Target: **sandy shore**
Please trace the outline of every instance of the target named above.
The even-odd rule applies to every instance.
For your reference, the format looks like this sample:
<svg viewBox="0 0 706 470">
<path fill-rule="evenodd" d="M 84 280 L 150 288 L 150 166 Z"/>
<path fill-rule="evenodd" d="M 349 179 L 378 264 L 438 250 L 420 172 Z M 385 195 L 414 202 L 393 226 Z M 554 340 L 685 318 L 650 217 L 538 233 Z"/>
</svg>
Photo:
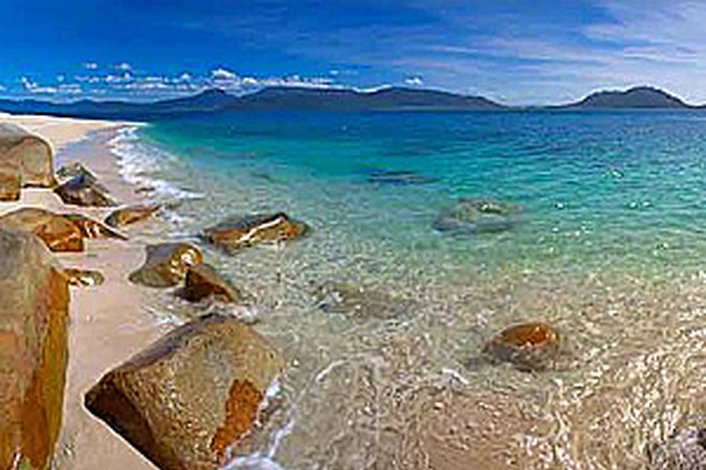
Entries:
<svg viewBox="0 0 706 470">
<path fill-rule="evenodd" d="M 58 258 L 64 266 L 100 270 L 107 280 L 102 286 L 91 288 L 72 288 L 71 317 L 68 372 L 62 432 L 56 451 L 53 469 L 58 470 L 117 470 L 128 469 L 135 470 L 155 468 L 123 440 L 85 410 L 82 403 L 84 394 L 106 371 L 119 364 L 163 334 L 171 326 L 157 323 L 145 309 L 155 293 L 127 282 L 127 275 L 142 263 L 144 256 L 144 243 L 131 240 L 126 242 L 100 239 L 89 241 L 86 252 L 77 254 L 59 254 Z M 134 189 L 119 176 L 117 159 L 109 151 L 107 143 L 125 123 L 69 119 L 37 116 L 16 116 L 0 115 L 0 121 L 11 120 L 48 139 L 56 150 L 55 164 L 57 168 L 62 164 L 71 161 L 80 161 L 94 171 L 113 196 L 122 203 L 138 202 Z M 110 210 L 78 208 L 64 205 L 54 193 L 45 189 L 24 189 L 21 201 L 14 203 L 0 203 L 0 214 L 28 205 L 41 206 L 57 212 L 79 212 L 102 220 Z M 130 236 L 133 228 L 125 231 Z"/>
</svg>

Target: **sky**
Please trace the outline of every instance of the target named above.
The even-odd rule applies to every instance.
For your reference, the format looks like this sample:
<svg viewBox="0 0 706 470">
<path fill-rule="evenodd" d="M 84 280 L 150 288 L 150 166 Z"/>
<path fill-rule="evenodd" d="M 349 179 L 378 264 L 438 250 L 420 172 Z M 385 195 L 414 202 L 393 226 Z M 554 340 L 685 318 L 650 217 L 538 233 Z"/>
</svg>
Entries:
<svg viewBox="0 0 706 470">
<path fill-rule="evenodd" d="M 388 85 L 441 89 L 472 95 L 481 95 L 509 104 L 555 104 L 578 99 L 597 89 L 618 89 L 639 85 L 652 85 L 671 92 L 692 103 L 706 103 L 706 1 L 662 0 L 533 0 L 408 0 L 0 0 L 0 97 L 30 97 L 60 101 L 83 99 L 119 99 L 145 101 L 192 94 L 216 86 L 237 95 L 273 85 L 353 88 L 367 91 Z"/>
</svg>

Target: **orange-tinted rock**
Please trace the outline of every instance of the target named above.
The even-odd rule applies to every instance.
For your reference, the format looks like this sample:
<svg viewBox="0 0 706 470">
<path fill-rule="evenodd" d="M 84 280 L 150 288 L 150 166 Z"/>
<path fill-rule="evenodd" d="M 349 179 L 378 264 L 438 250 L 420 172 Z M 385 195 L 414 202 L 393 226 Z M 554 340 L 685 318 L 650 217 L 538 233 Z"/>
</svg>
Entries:
<svg viewBox="0 0 706 470">
<path fill-rule="evenodd" d="M 15 169 L 19 170 L 21 186 L 50 187 L 55 185 L 53 169 L 53 151 L 48 142 L 42 138 L 29 132 L 23 128 L 10 123 L 2 123 L 0 127 L 0 174 L 8 174 L 2 169 L 11 168 L 10 174 L 14 175 Z"/>
<path fill-rule="evenodd" d="M 129 279 L 132 283 L 137 283 L 152 287 L 172 287 L 183 281 L 190 266 L 203 262 L 203 255 L 199 247 L 186 243 L 164 243 L 146 247 L 146 261 L 142 267 L 130 274 Z"/>
<path fill-rule="evenodd" d="M 67 280 L 37 236 L 24 232 L 0 230 L 0 332 L 0 469 L 47 469 L 61 426 L 67 356 L 67 330 L 69 297 Z"/>
<path fill-rule="evenodd" d="M 498 360 L 512 363 L 522 370 L 541 370 L 547 368 L 556 358 L 559 348 L 559 334 L 555 328 L 548 324 L 539 322 L 531 322 L 512 326 L 504 330 L 490 340 L 485 347 L 485 352 Z"/>
<path fill-rule="evenodd" d="M 136 205 L 114 210 L 105 220 L 106 224 L 113 227 L 119 227 L 128 225 L 148 219 L 154 214 L 161 209 L 161 205 L 155 204 L 151 204 L 149 205 Z"/>
<path fill-rule="evenodd" d="M 84 175 L 80 175 L 75 177 L 55 188 L 54 192 L 61 198 L 64 203 L 72 205 L 96 207 L 108 207 L 116 205 L 115 201 L 109 196 L 102 186 L 97 183 L 94 179 Z"/>
<path fill-rule="evenodd" d="M 0 163 L 0 201 L 16 201 L 20 200 L 21 194 L 21 175 L 18 167 L 16 166 Z"/>
<path fill-rule="evenodd" d="M 89 411 L 102 420 L 141 452 L 158 467 L 167 470 L 212 470 L 224 464 L 231 449 L 237 450 L 238 442 L 251 431 L 267 389 L 284 367 L 284 362 L 279 352 L 250 327 L 234 319 L 220 316 L 208 316 L 178 328 L 124 364 L 106 374 L 86 395 L 85 404 Z"/>
<path fill-rule="evenodd" d="M 183 297 L 191 301 L 199 301 L 205 298 L 213 297 L 226 302 L 239 302 L 242 296 L 236 287 L 235 287 L 228 281 L 220 276 L 212 266 L 208 264 L 196 264 L 189 268 L 186 275 L 185 286 L 182 292 Z"/>
<path fill-rule="evenodd" d="M 64 217 L 36 207 L 26 207 L 6 214 L 0 217 L 0 228 L 21 230 L 33 233 L 41 238 L 50 250 L 57 252 L 79 252 L 84 250 L 84 236 L 80 228 L 70 220 Z"/>
<path fill-rule="evenodd" d="M 126 236 L 118 232 L 112 228 L 100 222 L 79 214 L 65 214 L 64 217 L 76 225 L 81 231 L 85 238 L 101 238 L 99 237 L 115 238 L 123 240 L 127 240 Z"/>
<path fill-rule="evenodd" d="M 242 248 L 261 243 L 276 243 L 297 240 L 306 234 L 310 230 L 304 223 L 291 219 L 283 213 L 265 215 L 261 214 L 243 217 L 230 218 L 211 228 L 205 230 L 204 236 L 209 242 L 221 247 L 230 252 L 234 252 Z"/>
<path fill-rule="evenodd" d="M 64 273 L 67 278 L 70 285 L 75 286 L 88 287 L 100 285 L 104 283 L 104 276 L 99 271 L 87 270 L 73 268 L 64 269 Z"/>
</svg>

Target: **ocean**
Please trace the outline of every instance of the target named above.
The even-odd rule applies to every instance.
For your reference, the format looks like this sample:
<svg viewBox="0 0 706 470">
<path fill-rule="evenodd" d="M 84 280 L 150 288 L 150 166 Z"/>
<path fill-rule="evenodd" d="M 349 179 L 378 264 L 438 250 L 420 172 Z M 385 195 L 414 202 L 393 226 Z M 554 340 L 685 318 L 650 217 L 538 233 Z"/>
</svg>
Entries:
<svg viewBox="0 0 706 470">
<path fill-rule="evenodd" d="M 651 448 L 691 422 L 700 422 L 706 373 L 704 349 L 706 288 L 702 257 L 706 252 L 706 113 L 647 111 L 597 112 L 223 113 L 161 121 L 124 130 L 111 144 L 127 181 L 155 190 L 154 199 L 170 203 L 168 238 L 197 241 L 200 231 L 230 215 L 283 212 L 312 226 L 312 235 L 284 247 L 255 247 L 233 256 L 205 247 L 207 258 L 248 295 L 248 307 L 233 313 L 245 315 L 285 353 L 290 364 L 265 422 L 247 444 L 250 455 L 234 460 L 229 468 L 340 469 L 383 468 L 420 468 L 431 447 L 447 445 L 424 437 L 435 410 L 451 409 L 459 396 L 509 400 L 521 407 L 523 420 L 550 424 L 502 434 L 504 452 L 511 448 L 528 457 L 518 468 L 644 468 Z M 481 351 L 488 338 L 510 324 L 529 320 L 549 321 L 560 330 L 565 360 L 545 372 L 530 373 L 485 361 Z M 491 201 L 513 208 L 511 222 L 486 231 L 466 222 L 447 230 L 438 222 L 462 200 Z M 492 449 L 498 444 L 482 432 L 471 445 Z M 337 306 L 341 295 L 325 296 L 333 290 L 355 298 Z M 474 418 L 473 409 L 447 416 Z M 509 418 L 498 412 L 498 429 Z"/>
</svg>

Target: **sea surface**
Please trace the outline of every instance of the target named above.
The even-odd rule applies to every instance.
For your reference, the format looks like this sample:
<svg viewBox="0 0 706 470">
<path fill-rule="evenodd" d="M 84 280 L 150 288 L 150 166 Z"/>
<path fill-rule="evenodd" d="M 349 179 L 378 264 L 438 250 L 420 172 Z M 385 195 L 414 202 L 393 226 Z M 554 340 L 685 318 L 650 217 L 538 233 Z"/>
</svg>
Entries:
<svg viewBox="0 0 706 470">
<path fill-rule="evenodd" d="M 648 468 L 649 450 L 679 430 L 703 422 L 706 376 L 706 112 L 645 112 L 332 113 L 244 113 L 201 115 L 126 129 L 111 143 L 126 180 L 153 191 L 154 199 L 171 203 L 167 216 L 172 231 L 165 238 L 197 241 L 200 231 L 230 215 L 283 212 L 312 226 L 311 236 L 286 246 L 253 248 L 233 256 L 205 247 L 207 258 L 248 295 L 248 305 L 231 313 L 245 317 L 285 352 L 289 366 L 266 413 L 268 417 L 247 444 L 249 455 L 234 459 L 229 468 L 306 469 L 426 468 L 430 461 L 439 468 L 458 468 L 434 461 L 467 430 L 470 449 L 502 449 L 486 458 L 517 468 L 614 469 Z M 547 371 L 530 373 L 488 362 L 481 352 L 485 341 L 506 326 L 531 319 L 555 324 L 562 337 L 562 360 Z M 435 221 L 462 199 L 499 201 L 517 208 L 515 223 L 505 231 L 437 231 Z M 494 433 L 474 433 L 467 423 L 479 418 L 474 399 L 496 407 Z M 189 317 L 188 307 L 175 303 L 164 308 L 172 315 Z M 513 427 L 519 420 L 503 403 L 512 403 L 527 426 Z M 357 298 L 340 306 L 336 288 Z M 439 425 L 451 434 L 430 436 L 428 430 Z"/>
</svg>

